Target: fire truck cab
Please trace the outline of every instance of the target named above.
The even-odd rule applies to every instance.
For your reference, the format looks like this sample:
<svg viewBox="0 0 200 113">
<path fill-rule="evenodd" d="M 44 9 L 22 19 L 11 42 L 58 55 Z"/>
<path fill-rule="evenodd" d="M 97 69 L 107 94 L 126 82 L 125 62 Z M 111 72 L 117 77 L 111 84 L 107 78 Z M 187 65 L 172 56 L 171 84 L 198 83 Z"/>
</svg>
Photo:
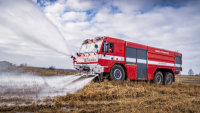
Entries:
<svg viewBox="0 0 200 113">
<path fill-rule="evenodd" d="M 182 71 L 182 54 L 180 53 L 162 49 L 148 46 L 132 42 L 125 41 L 123 40 L 105 36 L 102 37 L 98 37 L 93 39 L 88 39 L 84 41 L 79 52 L 75 54 L 77 54 L 76 60 L 74 63 L 74 67 L 79 71 L 79 75 L 83 76 L 85 75 L 92 76 L 96 76 L 95 81 L 99 80 L 108 79 L 118 81 L 122 81 L 127 79 L 132 80 L 153 80 L 157 84 L 164 84 L 168 85 L 172 83 L 175 79 L 175 75 Z"/>
</svg>

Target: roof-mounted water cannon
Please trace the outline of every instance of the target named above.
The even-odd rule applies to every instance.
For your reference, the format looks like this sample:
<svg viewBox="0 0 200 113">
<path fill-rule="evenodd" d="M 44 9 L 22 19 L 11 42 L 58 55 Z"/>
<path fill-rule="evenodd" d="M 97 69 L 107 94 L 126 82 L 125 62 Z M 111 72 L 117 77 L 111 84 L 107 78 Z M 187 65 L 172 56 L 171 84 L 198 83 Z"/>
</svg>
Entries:
<svg viewBox="0 0 200 113">
<path fill-rule="evenodd" d="M 83 45 L 85 43 L 88 43 L 89 39 L 87 39 L 83 41 Z"/>
<path fill-rule="evenodd" d="M 101 40 L 102 40 L 107 36 L 99 36 L 101 37 L 96 37 L 95 39 L 96 41 Z"/>
<path fill-rule="evenodd" d="M 96 37 L 95 39 L 96 41 L 101 40 L 101 37 Z"/>
</svg>

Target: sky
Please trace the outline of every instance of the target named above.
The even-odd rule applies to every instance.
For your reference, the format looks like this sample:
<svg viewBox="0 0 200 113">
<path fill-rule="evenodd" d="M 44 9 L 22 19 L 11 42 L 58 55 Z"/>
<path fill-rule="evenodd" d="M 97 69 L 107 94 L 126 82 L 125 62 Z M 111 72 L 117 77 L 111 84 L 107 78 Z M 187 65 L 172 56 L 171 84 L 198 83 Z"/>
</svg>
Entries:
<svg viewBox="0 0 200 113">
<path fill-rule="evenodd" d="M 82 42 L 86 39 L 91 39 L 98 36 L 108 36 L 142 44 L 179 52 L 183 55 L 182 63 L 183 70 L 182 74 L 187 74 L 190 68 L 195 74 L 200 73 L 200 21 L 200 0 L 30 0 L 47 18 L 59 31 L 65 39 L 72 54 L 79 51 Z M 70 57 L 59 53 L 30 40 L 27 40 L 12 32 L 8 29 L 0 26 L 0 61 L 8 61 L 18 65 L 25 63 L 31 66 L 44 67 L 54 66 L 57 68 L 73 69 L 72 61 Z M 49 30 L 48 35 L 54 35 L 54 33 Z M 25 3 L 24 0 L 18 0 L 19 3 Z M 19 12 L 12 10 L 12 13 L 18 14 Z M 38 28 L 33 27 L 30 31 L 36 30 Z M 31 10 L 30 14 L 35 12 L 37 10 Z M 9 20 L 15 21 L 15 18 L 9 18 Z M 22 5 L 29 7 L 29 3 Z M 0 0 L 1 3 L 5 0 Z M 22 25 L 26 22 L 21 22 Z M 11 2 L 9 4 L 15 4 Z M 17 27 L 12 29 L 18 29 Z M 59 46 L 55 44 L 56 47 Z M 29 22 L 35 21 L 33 20 Z"/>
</svg>

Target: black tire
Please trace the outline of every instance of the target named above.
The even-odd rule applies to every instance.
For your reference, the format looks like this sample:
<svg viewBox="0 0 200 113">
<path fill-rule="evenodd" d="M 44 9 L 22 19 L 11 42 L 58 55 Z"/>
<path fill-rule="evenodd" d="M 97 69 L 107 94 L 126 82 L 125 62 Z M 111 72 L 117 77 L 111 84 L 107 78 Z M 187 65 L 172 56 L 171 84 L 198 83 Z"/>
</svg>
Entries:
<svg viewBox="0 0 200 113">
<path fill-rule="evenodd" d="M 154 83 L 158 84 L 162 84 L 163 82 L 163 76 L 162 72 L 159 71 L 158 70 L 154 76 Z"/>
<path fill-rule="evenodd" d="M 172 73 L 168 72 L 165 74 L 165 75 L 163 83 L 164 85 L 168 85 L 172 84 L 173 80 L 173 76 Z"/>
<path fill-rule="evenodd" d="M 103 82 L 105 80 L 99 76 L 101 75 L 97 76 L 93 79 L 93 82 Z"/>
<path fill-rule="evenodd" d="M 99 82 L 99 77 L 98 76 L 94 78 L 93 81 L 94 82 Z"/>
<path fill-rule="evenodd" d="M 125 72 L 122 66 L 117 64 L 115 65 L 111 68 L 110 75 L 111 80 L 117 81 L 121 81 L 125 80 Z"/>
</svg>

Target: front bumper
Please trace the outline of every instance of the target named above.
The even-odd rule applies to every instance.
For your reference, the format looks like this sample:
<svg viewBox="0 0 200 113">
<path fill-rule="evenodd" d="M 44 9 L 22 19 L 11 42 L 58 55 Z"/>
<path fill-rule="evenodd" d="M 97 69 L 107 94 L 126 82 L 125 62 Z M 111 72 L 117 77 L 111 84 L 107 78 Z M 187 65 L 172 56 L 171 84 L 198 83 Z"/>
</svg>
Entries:
<svg viewBox="0 0 200 113">
<path fill-rule="evenodd" d="M 89 75 L 94 75 L 103 73 L 104 71 L 105 66 L 102 66 L 98 64 L 74 64 L 74 67 L 78 70 L 82 72 L 80 73 L 85 73 Z M 83 75 L 85 74 L 80 74 Z"/>
</svg>

